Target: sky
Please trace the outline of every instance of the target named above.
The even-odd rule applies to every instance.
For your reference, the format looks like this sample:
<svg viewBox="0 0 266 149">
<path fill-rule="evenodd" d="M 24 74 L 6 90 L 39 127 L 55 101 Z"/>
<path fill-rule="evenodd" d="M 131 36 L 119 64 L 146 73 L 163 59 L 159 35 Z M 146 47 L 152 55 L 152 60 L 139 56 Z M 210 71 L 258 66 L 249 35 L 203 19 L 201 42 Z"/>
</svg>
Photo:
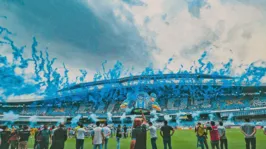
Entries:
<svg viewBox="0 0 266 149">
<path fill-rule="evenodd" d="M 237 75 L 243 73 L 243 68 L 239 69 L 239 65 L 248 65 L 254 62 L 266 60 L 266 0 L 101 0 L 101 3 L 97 0 L 33 0 L 0 0 L 0 26 L 6 28 L 12 32 L 12 39 L 16 45 L 20 47 L 25 46 L 23 57 L 32 57 L 32 50 L 33 36 L 38 42 L 38 50 L 48 51 L 50 57 L 56 58 L 55 66 L 62 75 L 64 74 L 63 63 L 69 71 L 69 80 L 74 81 L 76 77 L 80 75 L 80 69 L 88 71 L 84 81 L 91 81 L 95 73 L 102 70 L 102 64 L 106 62 L 106 68 L 112 68 L 114 64 L 118 61 L 122 63 L 124 68 L 129 70 L 134 73 L 140 72 L 146 67 L 151 67 L 154 69 L 163 69 L 167 64 L 167 69 L 174 71 L 178 70 L 181 66 L 185 69 L 188 69 L 195 64 L 204 52 L 207 51 L 206 59 L 214 64 L 217 69 L 232 58 L 233 64 L 232 75 Z M 10 63 L 13 57 L 12 50 L 5 46 L 0 47 L 1 54 L 7 57 Z M 19 69 L 15 69 L 17 74 L 25 73 L 27 77 L 34 75 L 34 65 L 31 63 L 25 72 Z"/>
</svg>

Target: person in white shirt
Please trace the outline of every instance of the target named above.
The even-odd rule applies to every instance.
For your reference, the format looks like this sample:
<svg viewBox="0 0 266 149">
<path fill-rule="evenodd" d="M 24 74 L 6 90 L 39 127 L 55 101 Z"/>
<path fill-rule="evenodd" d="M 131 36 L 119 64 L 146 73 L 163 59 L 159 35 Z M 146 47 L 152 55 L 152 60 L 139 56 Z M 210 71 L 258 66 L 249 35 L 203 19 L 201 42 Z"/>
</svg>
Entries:
<svg viewBox="0 0 266 149">
<path fill-rule="evenodd" d="M 103 133 L 105 138 L 105 142 L 104 149 L 108 149 L 108 139 L 110 138 L 111 132 L 110 128 L 107 126 L 107 122 L 105 122 L 103 129 Z"/>
<path fill-rule="evenodd" d="M 266 127 L 265 125 L 263 131 L 266 136 Z"/>
<path fill-rule="evenodd" d="M 224 126 L 223 127 L 223 123 L 221 120 L 219 123 L 218 130 L 220 138 L 220 148 L 223 149 L 224 149 L 225 146 L 225 149 L 228 149 L 228 143 L 226 134 L 226 130 Z"/>
<path fill-rule="evenodd" d="M 84 128 L 83 124 L 80 124 L 80 128 L 77 129 L 76 134 L 77 132 L 76 137 L 76 149 L 83 149 L 84 147 L 84 141 L 86 130 Z"/>
<path fill-rule="evenodd" d="M 156 141 L 157 139 L 156 127 L 152 125 L 154 124 L 151 122 L 149 122 L 149 126 L 151 141 L 152 149 L 157 149 Z"/>
<path fill-rule="evenodd" d="M 96 126 L 93 130 L 92 135 L 92 141 L 93 139 L 92 143 L 94 147 L 93 149 L 98 149 L 96 148 L 101 149 L 102 149 L 102 144 L 104 144 L 104 140 L 105 138 L 103 132 L 103 130 L 100 126 L 100 122 L 96 122 Z"/>
</svg>

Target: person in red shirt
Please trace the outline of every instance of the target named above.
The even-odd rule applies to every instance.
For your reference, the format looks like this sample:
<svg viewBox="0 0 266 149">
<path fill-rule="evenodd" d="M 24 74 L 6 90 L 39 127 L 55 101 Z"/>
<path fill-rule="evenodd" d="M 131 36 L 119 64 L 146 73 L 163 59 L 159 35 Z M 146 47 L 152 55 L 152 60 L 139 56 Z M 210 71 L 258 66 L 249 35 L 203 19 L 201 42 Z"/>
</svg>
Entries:
<svg viewBox="0 0 266 149">
<path fill-rule="evenodd" d="M 219 146 L 219 142 L 220 138 L 218 128 L 218 126 L 216 126 L 214 121 L 211 121 L 211 127 L 209 127 L 210 135 L 212 149 L 216 149 L 214 148 L 219 149 L 220 149 Z"/>
<path fill-rule="evenodd" d="M 17 130 L 13 127 L 11 133 L 10 138 L 9 136 L 9 140 L 11 147 L 11 149 L 16 149 L 18 146 L 18 141 L 19 137 L 18 139 L 18 134 Z"/>
</svg>

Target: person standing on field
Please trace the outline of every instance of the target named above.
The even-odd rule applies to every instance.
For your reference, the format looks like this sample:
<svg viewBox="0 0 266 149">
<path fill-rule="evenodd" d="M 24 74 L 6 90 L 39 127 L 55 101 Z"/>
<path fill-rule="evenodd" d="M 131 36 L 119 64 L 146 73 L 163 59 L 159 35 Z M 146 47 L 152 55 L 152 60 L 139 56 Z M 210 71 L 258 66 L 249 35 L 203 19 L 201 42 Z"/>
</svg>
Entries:
<svg viewBox="0 0 266 149">
<path fill-rule="evenodd" d="M 226 130 L 224 126 L 223 127 L 223 122 L 219 122 L 218 131 L 219 131 L 220 141 L 220 145 L 221 149 L 224 149 L 225 146 L 225 149 L 228 149 L 228 143 L 226 135 Z"/>
<path fill-rule="evenodd" d="M 84 141 L 86 130 L 84 128 L 83 124 L 80 124 L 78 129 L 76 131 L 77 135 L 76 133 L 76 149 L 83 149 L 84 147 Z"/>
<path fill-rule="evenodd" d="M 150 132 L 151 140 L 152 149 L 157 149 L 156 141 L 157 139 L 156 127 L 152 125 L 154 124 L 151 122 L 149 122 L 149 128 Z"/>
<path fill-rule="evenodd" d="M 9 138 L 11 133 L 8 128 L 7 126 L 3 126 L 2 128 L 3 128 L 0 134 L 1 139 L 0 140 L 1 140 L 0 143 L 0 148 L 3 149 L 8 149 L 10 145 L 9 142 Z"/>
<path fill-rule="evenodd" d="M 142 118 L 135 118 L 134 121 L 132 132 L 131 142 L 130 145 L 130 149 L 147 149 L 146 143 L 147 139 L 147 130 L 146 119 L 143 113 L 142 114 Z"/>
<path fill-rule="evenodd" d="M 175 131 L 171 126 L 169 126 L 167 121 L 164 121 L 164 126 L 161 127 L 160 135 L 162 136 L 164 145 L 164 149 L 167 149 L 167 145 L 168 145 L 168 148 L 171 149 L 172 149 L 171 141 L 171 137 L 172 137 Z"/>
<path fill-rule="evenodd" d="M 219 135 L 218 127 L 216 126 L 214 121 L 211 121 L 211 127 L 209 128 L 210 134 L 211 143 L 212 149 L 216 149 L 214 148 L 218 149 L 220 148 L 219 145 L 220 136 Z"/>
<path fill-rule="evenodd" d="M 18 145 L 18 133 L 16 129 L 12 129 L 9 139 L 10 143 L 11 149 L 17 149 Z"/>
<path fill-rule="evenodd" d="M 105 122 L 103 129 L 105 140 L 104 145 L 104 149 L 108 149 L 108 141 L 110 137 L 111 133 L 111 130 L 108 126 L 107 122 Z"/>
<path fill-rule="evenodd" d="M 54 131 L 53 139 L 53 143 L 51 149 L 64 149 L 64 145 L 66 140 L 67 140 L 67 131 L 64 127 L 64 125 L 62 122 L 59 126 L 59 128 Z"/>
<path fill-rule="evenodd" d="M 210 149 L 209 148 L 207 141 L 207 134 L 206 129 L 199 121 L 196 127 L 195 126 L 195 131 L 197 135 L 198 142 L 198 146 L 202 147 L 201 148 L 201 149 L 205 149 L 206 146 L 206 149 Z"/>
<path fill-rule="evenodd" d="M 96 122 L 96 126 L 93 130 L 92 135 L 92 139 L 93 149 L 98 149 L 96 148 L 101 149 L 102 149 L 102 147 L 104 143 L 105 138 L 103 132 L 103 130 L 100 126 L 100 122 Z"/>
<path fill-rule="evenodd" d="M 122 136 L 121 124 L 120 126 L 119 124 L 116 130 L 116 137 L 117 145 L 117 149 L 120 149 L 120 140 Z"/>
<path fill-rule="evenodd" d="M 128 129 L 126 125 L 125 124 L 123 128 L 124 132 L 124 138 L 127 138 L 128 134 L 127 128 Z"/>
<path fill-rule="evenodd" d="M 20 140 L 19 138 L 19 144 L 18 149 L 27 149 L 27 146 L 30 135 L 30 131 L 28 130 L 28 126 L 25 125 L 23 129 L 24 130 L 19 132 L 19 136 Z"/>
<path fill-rule="evenodd" d="M 241 132 L 244 134 L 245 138 L 246 145 L 246 149 L 256 149 L 256 138 L 255 136 L 256 132 L 256 128 L 254 124 L 250 123 L 250 119 L 246 118 L 248 119 L 245 119 L 245 123 L 241 126 Z"/>
<path fill-rule="evenodd" d="M 41 137 L 40 148 L 43 149 L 48 149 L 49 145 L 49 141 L 51 144 L 51 131 L 49 130 L 47 125 L 44 125 L 43 131 L 42 129 L 40 133 Z"/>
<path fill-rule="evenodd" d="M 76 126 L 73 130 L 70 128 L 68 130 L 69 133 L 68 136 L 69 137 L 73 135 L 75 137 L 76 141 L 76 148 L 78 148 L 77 134 L 77 131 L 80 127 L 81 123 L 79 121 L 77 124 L 77 128 Z"/>
</svg>

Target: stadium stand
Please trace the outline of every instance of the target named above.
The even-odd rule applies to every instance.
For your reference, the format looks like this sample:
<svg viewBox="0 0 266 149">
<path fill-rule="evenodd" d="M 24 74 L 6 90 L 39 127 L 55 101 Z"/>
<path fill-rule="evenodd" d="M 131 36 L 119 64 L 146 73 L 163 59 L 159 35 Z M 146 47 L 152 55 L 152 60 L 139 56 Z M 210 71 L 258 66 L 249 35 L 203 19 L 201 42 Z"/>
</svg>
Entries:
<svg viewBox="0 0 266 149">
<path fill-rule="evenodd" d="M 219 118 L 221 119 L 228 118 L 230 114 L 240 118 L 246 115 L 260 116 L 265 114 L 266 104 L 266 93 L 265 95 L 266 87 L 264 86 L 257 87 L 247 86 L 235 86 L 233 85 L 224 87 L 223 85 L 213 86 L 214 90 L 219 90 L 219 93 L 211 92 L 206 92 L 204 91 L 211 87 L 202 83 L 200 86 L 188 84 L 188 85 L 176 82 L 171 79 L 179 79 L 183 76 L 177 76 L 175 77 L 171 75 L 168 79 L 170 79 L 169 84 L 159 85 L 150 84 L 146 85 L 142 88 L 137 87 L 134 89 L 144 91 L 149 94 L 153 92 L 157 93 L 157 100 L 162 110 L 159 114 L 175 115 L 179 112 L 183 112 L 192 114 L 192 112 L 197 111 L 209 113 L 216 113 L 215 118 Z M 115 86 L 104 92 L 101 88 L 95 89 L 98 84 L 102 85 L 106 83 L 114 83 L 112 82 L 104 81 L 77 85 L 70 88 L 73 95 L 63 96 L 45 100 L 11 103 L 6 102 L 4 103 L 0 103 L 0 116 L 7 112 L 12 111 L 16 114 L 23 116 L 29 117 L 34 115 L 46 117 L 57 117 L 72 118 L 78 114 L 84 116 L 88 116 L 93 113 L 106 120 L 108 111 L 114 116 L 122 116 L 125 111 L 119 107 L 126 98 L 127 93 L 132 91 L 135 87 L 134 84 L 126 83 L 127 79 L 117 80 Z M 83 93 L 79 91 L 74 92 L 80 88 L 95 88 L 92 92 Z M 163 77 L 143 77 L 140 79 L 151 79 L 155 81 Z M 198 76 L 192 75 L 191 79 L 197 79 L 204 76 Z M 63 94 L 69 90 L 62 90 L 58 93 Z M 200 119 L 206 119 L 206 115 Z M 177 120 L 173 115 L 173 121 Z M 211 79 L 211 76 L 207 76 L 208 79 Z M 231 79 L 227 77 L 222 79 Z M 121 83 L 119 87 L 117 82 Z M 158 120 L 163 120 L 163 118 L 159 118 Z M 135 104 L 133 102 L 130 107 Z M 27 118 L 23 117 L 24 121 Z M 240 90 L 243 92 L 236 92 Z M 157 83 L 161 83 L 158 80 Z M 128 85 L 133 85 L 129 87 Z"/>
</svg>

